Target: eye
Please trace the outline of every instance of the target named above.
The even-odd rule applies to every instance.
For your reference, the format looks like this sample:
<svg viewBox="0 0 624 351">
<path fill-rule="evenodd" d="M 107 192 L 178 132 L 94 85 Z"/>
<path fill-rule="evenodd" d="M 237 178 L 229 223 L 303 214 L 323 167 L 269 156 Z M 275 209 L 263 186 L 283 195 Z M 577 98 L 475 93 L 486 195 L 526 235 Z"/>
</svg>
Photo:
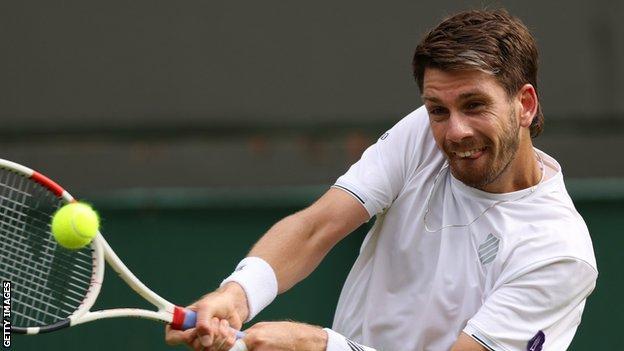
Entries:
<svg viewBox="0 0 624 351">
<path fill-rule="evenodd" d="M 484 106 L 485 106 L 485 104 L 479 101 L 475 101 L 467 104 L 466 107 L 469 110 L 475 110 L 479 109 Z"/>
<path fill-rule="evenodd" d="M 428 109 L 428 112 L 430 116 L 441 116 L 446 114 L 446 109 L 442 107 L 438 106 L 433 106 Z"/>
</svg>

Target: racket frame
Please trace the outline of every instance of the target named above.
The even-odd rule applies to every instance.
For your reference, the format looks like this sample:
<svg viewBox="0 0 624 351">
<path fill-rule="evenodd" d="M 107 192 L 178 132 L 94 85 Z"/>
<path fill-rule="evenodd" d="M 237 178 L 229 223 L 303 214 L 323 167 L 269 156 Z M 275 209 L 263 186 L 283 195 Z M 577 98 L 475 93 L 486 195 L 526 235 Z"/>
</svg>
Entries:
<svg viewBox="0 0 624 351">
<path fill-rule="evenodd" d="M 46 326 L 32 327 L 11 327 L 12 332 L 30 335 L 49 332 L 100 319 L 122 317 L 135 317 L 155 320 L 171 324 L 172 328 L 185 330 L 195 326 L 196 318 L 196 313 L 188 309 L 176 306 L 163 298 L 150 289 L 135 276 L 116 254 L 99 231 L 90 245 L 92 252 L 93 266 L 90 286 L 80 306 L 69 316 L 65 319 Z M 104 279 L 105 261 L 109 264 L 125 283 L 146 300 L 159 309 L 155 311 L 136 308 L 119 308 L 91 311 L 99 294 Z M 64 188 L 46 176 L 27 167 L 8 160 L 0 159 L 0 168 L 17 173 L 40 184 L 67 203 L 77 201 Z M 242 337 L 243 333 L 237 330 L 237 336 Z"/>
</svg>

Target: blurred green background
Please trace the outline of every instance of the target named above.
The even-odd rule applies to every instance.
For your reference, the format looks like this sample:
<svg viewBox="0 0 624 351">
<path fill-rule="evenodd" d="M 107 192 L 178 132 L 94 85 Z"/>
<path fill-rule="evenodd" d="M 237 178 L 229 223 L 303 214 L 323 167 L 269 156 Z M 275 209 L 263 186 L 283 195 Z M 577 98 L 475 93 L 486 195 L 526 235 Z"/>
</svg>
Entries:
<svg viewBox="0 0 624 351">
<path fill-rule="evenodd" d="M 308 188 L 308 196 L 297 190 L 288 201 L 280 201 L 273 195 L 268 203 L 260 204 L 261 193 L 251 196 L 245 201 L 243 193 L 231 196 L 221 205 L 215 203 L 223 200 L 223 196 L 203 198 L 206 194 L 194 197 L 192 202 L 160 198 L 138 199 L 134 193 L 131 198 L 94 200 L 94 204 L 99 207 L 103 221 L 103 232 L 111 246 L 127 265 L 144 283 L 167 299 L 178 304 L 185 305 L 217 287 L 221 280 L 229 274 L 259 236 L 277 220 L 304 206 L 304 198 L 317 192 Z M 309 278 L 281 297 L 273 305 L 258 316 L 256 321 L 293 319 L 321 325 L 330 325 L 341 286 L 356 256 L 366 225 L 338 245 L 317 270 Z M 16 350 L 92 350 L 168 350 L 163 338 L 164 325 L 141 319 L 115 319 L 98 321 L 55 333 L 32 336 L 15 335 L 12 347 Z M 108 266 L 105 282 L 94 309 L 127 306 L 152 307 L 135 294 Z"/>
<path fill-rule="evenodd" d="M 260 191 L 200 192 L 192 195 L 182 190 L 172 190 L 155 193 L 132 192 L 125 195 L 117 194 L 91 199 L 100 209 L 103 220 L 103 232 L 113 248 L 132 271 L 153 290 L 175 303 L 184 305 L 215 288 L 223 277 L 227 276 L 259 236 L 277 220 L 305 206 L 324 191 L 324 186 L 275 190 L 271 192 Z M 570 350 L 616 350 L 624 346 L 619 326 L 624 322 L 624 308 L 620 300 L 621 283 L 621 246 L 620 229 L 624 227 L 624 188 L 620 182 L 613 182 L 611 189 L 599 189 L 595 183 L 575 181 L 568 184 L 578 209 L 588 223 L 593 239 L 600 271 L 598 286 L 588 301 L 581 326 Z M 291 319 L 330 327 L 341 286 L 358 252 L 360 244 L 370 224 L 367 224 L 339 243 L 311 276 L 293 289 L 278 297 L 274 303 L 257 317 L 255 321 Z M 146 320 L 125 318 L 98 321 L 53 333 L 34 336 L 13 336 L 13 349 L 18 350 L 170 350 L 163 342 L 163 325 Z M 152 308 L 133 292 L 109 269 L 95 309 L 128 306 Z"/>
<path fill-rule="evenodd" d="M 309 204 L 354 163 L 365 149 L 396 122 L 422 104 L 410 69 L 413 51 L 420 38 L 441 19 L 460 10 L 503 7 L 522 19 L 536 37 L 540 52 L 539 94 L 545 117 L 545 131 L 534 143 L 559 161 L 578 208 L 590 227 L 600 271 L 597 288 L 589 301 L 573 350 L 622 349 L 624 336 L 618 329 L 624 315 L 624 306 L 618 295 L 624 285 L 624 276 L 620 273 L 624 198 L 624 64 L 624 1 L 572 0 L 562 3 L 533 0 L 514 1 L 450 0 L 426 1 L 398 0 L 390 2 L 352 0 L 300 2 L 266 1 L 187 1 L 147 0 L 94 2 L 73 0 L 59 2 L 41 1 L 0 2 L 0 78 L 0 157 L 35 168 L 67 187 L 73 195 L 92 201 L 102 212 L 106 236 L 121 258 L 146 284 L 169 300 L 185 305 L 215 286 L 231 271 L 253 243 L 274 221 Z M 325 325 L 330 323 L 340 287 L 358 251 L 365 227 L 338 245 L 310 278 L 277 300 L 258 320 L 288 318 Z M 163 350 L 162 326 L 143 320 L 108 320 L 40 337 L 14 337 L 14 350 Z M 143 304 L 110 270 L 97 307 Z"/>
</svg>

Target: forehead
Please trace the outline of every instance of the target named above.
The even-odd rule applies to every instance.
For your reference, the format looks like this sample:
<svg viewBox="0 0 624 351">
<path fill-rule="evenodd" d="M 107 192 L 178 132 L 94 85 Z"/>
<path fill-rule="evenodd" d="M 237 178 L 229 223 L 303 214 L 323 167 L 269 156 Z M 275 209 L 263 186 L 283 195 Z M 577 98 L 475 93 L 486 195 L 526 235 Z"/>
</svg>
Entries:
<svg viewBox="0 0 624 351">
<path fill-rule="evenodd" d="M 445 71 L 433 68 L 427 68 L 424 73 L 423 86 L 423 100 L 454 100 L 461 99 L 476 95 L 482 95 L 492 98 L 505 97 L 505 91 L 495 77 L 490 74 L 475 70 L 449 71 Z"/>
</svg>

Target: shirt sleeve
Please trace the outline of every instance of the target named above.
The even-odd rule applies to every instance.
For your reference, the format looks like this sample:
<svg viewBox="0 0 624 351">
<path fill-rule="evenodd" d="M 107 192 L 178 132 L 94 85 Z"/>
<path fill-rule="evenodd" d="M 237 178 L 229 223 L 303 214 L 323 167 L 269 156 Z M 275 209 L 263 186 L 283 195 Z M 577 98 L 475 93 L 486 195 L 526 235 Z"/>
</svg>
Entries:
<svg viewBox="0 0 624 351">
<path fill-rule="evenodd" d="M 324 328 L 328 336 L 326 351 L 376 351 L 376 349 L 366 346 L 359 344 L 328 328 Z"/>
<path fill-rule="evenodd" d="M 586 262 L 575 258 L 559 258 L 532 264 L 501 285 L 485 299 L 483 306 L 468 322 L 463 331 L 489 350 L 505 351 L 520 350 L 538 351 L 543 350 L 565 350 L 570 343 L 579 324 L 586 299 L 593 290 L 597 276 L 596 270 Z"/>
<path fill-rule="evenodd" d="M 408 174 L 421 163 L 425 153 L 431 150 L 435 145 L 430 135 L 427 110 L 421 107 L 400 121 L 388 131 L 381 136 L 376 143 L 368 148 L 363 154 L 360 160 L 351 166 L 347 172 L 337 180 L 333 187 L 346 191 L 359 201 L 366 209 L 371 217 L 386 210 L 398 195 L 405 183 Z"/>
</svg>

